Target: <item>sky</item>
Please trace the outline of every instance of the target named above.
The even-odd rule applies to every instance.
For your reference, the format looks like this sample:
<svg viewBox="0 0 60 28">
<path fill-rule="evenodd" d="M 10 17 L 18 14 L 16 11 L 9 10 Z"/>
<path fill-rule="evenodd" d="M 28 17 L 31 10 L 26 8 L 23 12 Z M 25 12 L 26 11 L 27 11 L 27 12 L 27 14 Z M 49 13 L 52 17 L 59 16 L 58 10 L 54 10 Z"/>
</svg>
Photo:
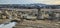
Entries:
<svg viewBox="0 0 60 28">
<path fill-rule="evenodd" d="M 26 4 L 37 3 L 47 4 L 51 4 L 60 5 L 60 0 L 0 0 L 0 4 Z"/>
</svg>

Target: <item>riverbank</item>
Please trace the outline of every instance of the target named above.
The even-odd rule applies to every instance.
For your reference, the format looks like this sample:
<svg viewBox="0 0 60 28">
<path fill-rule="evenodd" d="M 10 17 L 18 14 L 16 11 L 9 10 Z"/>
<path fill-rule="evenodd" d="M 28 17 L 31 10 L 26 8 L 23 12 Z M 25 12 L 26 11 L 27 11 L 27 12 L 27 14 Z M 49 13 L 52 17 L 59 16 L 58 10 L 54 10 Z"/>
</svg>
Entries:
<svg viewBox="0 0 60 28">
<path fill-rule="evenodd" d="M 29 20 L 25 20 L 25 18 L 23 22 L 21 22 L 17 23 L 15 27 L 14 25 L 14 28 L 60 28 L 60 21 L 55 21 L 43 20 L 33 20 L 35 21 Z M 9 22 L 9 19 L 4 19 L 6 20 L 0 19 L 0 24 Z"/>
<path fill-rule="evenodd" d="M 38 20 L 34 21 L 28 20 L 24 20 L 24 22 L 20 23 L 19 23 L 14 27 L 17 28 L 60 28 L 60 22 L 59 24 L 60 21 L 56 22 L 53 21 L 53 22 L 45 20 Z"/>
</svg>

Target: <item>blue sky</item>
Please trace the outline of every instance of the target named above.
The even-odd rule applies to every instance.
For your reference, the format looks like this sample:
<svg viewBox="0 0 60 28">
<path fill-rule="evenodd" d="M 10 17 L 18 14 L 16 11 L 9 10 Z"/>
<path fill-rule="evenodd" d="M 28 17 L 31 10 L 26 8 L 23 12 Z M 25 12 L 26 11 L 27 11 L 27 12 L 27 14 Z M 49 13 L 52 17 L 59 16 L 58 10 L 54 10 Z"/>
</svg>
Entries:
<svg viewBox="0 0 60 28">
<path fill-rule="evenodd" d="M 26 4 L 37 3 L 49 4 L 60 4 L 60 0 L 0 0 L 0 4 Z"/>
<path fill-rule="evenodd" d="M 35 1 L 33 0 L 0 0 L 1 5 L 2 3 L 5 4 L 26 4 L 35 3 Z"/>
</svg>

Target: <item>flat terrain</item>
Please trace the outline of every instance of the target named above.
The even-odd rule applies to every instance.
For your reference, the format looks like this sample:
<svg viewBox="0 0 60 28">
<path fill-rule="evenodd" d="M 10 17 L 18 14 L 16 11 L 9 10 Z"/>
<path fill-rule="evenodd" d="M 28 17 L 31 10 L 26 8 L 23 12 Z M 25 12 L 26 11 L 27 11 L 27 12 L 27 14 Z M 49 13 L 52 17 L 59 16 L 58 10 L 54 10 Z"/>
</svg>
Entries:
<svg viewBox="0 0 60 28">
<path fill-rule="evenodd" d="M 24 20 L 24 22 L 20 23 L 19 23 L 13 28 L 60 28 L 60 21 L 56 22 L 58 21 L 54 22 L 56 21 L 52 21 L 42 20 L 38 20 L 34 21 L 30 20 Z"/>
<path fill-rule="evenodd" d="M 13 27 L 16 28 L 60 28 L 60 21 L 55 21 L 43 20 L 33 20 L 35 21 L 31 20 L 25 20 L 24 18 L 24 21 L 22 23 L 20 22 L 16 24 L 17 25 Z M 7 19 L 5 20 L 0 20 L 0 25 L 2 23 L 6 23 L 10 21 Z"/>
</svg>

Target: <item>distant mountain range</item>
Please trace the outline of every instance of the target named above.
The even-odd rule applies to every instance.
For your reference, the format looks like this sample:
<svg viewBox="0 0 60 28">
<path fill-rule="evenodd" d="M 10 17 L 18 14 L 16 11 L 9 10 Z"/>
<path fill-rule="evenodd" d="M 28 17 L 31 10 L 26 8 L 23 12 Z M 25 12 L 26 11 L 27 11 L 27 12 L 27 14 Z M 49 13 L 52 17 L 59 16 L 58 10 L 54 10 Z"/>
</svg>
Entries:
<svg viewBox="0 0 60 28">
<path fill-rule="evenodd" d="M 0 8 L 25 8 L 29 9 L 34 8 L 38 8 L 36 9 L 42 8 L 53 9 L 60 9 L 60 5 L 49 5 L 36 3 L 34 4 L 0 4 Z"/>
</svg>

